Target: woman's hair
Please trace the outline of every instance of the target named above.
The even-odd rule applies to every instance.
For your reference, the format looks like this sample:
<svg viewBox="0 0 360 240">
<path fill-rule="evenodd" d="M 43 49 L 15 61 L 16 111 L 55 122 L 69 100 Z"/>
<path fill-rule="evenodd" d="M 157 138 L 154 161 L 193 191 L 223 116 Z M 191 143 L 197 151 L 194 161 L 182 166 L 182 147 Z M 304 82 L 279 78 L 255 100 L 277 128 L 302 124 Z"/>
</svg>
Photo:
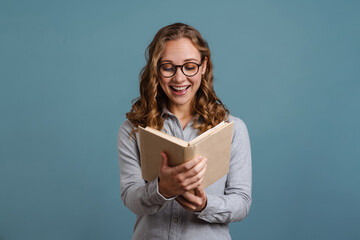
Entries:
<svg viewBox="0 0 360 240">
<path fill-rule="evenodd" d="M 148 126 L 160 130 L 163 128 L 164 121 L 163 116 L 163 108 L 167 106 L 168 98 L 159 83 L 160 76 L 158 69 L 159 62 L 163 54 L 167 40 L 176 40 L 184 37 L 189 39 L 199 51 L 201 56 L 201 62 L 207 57 L 206 73 L 202 76 L 200 87 L 191 103 L 195 119 L 200 121 L 194 121 L 194 127 L 202 133 L 215 126 L 222 121 L 227 119 L 229 112 L 224 105 L 216 95 L 213 86 L 213 69 L 210 50 L 207 43 L 196 29 L 188 25 L 181 23 L 175 23 L 164 27 L 159 30 L 150 44 L 147 48 L 145 55 L 147 62 L 140 73 L 140 96 L 132 101 L 132 108 L 126 115 L 127 119 L 133 124 L 133 134 L 139 126 L 145 127 Z"/>
</svg>

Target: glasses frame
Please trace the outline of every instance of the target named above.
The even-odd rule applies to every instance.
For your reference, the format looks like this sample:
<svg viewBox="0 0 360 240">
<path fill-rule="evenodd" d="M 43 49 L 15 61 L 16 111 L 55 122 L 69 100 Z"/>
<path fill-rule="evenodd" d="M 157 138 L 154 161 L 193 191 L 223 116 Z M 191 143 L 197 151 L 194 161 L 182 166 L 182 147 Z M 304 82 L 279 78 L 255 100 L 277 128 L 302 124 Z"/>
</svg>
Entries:
<svg viewBox="0 0 360 240">
<path fill-rule="evenodd" d="M 182 65 L 175 65 L 171 63 L 166 63 L 160 64 L 158 68 L 160 75 L 166 78 L 170 78 L 174 76 L 176 73 L 178 68 L 180 68 L 182 72 L 185 76 L 190 77 L 195 76 L 199 71 L 200 67 L 200 65 L 201 67 L 203 62 L 200 63 L 202 64 L 200 64 L 193 62 L 187 62 Z M 173 66 L 174 68 L 175 66 L 175 70 L 173 75 L 169 76 L 164 76 L 161 72 L 160 68 L 162 68 L 160 67 L 166 64 L 169 64 Z M 190 63 L 194 64 L 198 66 L 198 68 L 195 74 L 189 75 L 185 74 L 184 70 L 183 69 L 186 64 L 189 64 Z"/>
</svg>

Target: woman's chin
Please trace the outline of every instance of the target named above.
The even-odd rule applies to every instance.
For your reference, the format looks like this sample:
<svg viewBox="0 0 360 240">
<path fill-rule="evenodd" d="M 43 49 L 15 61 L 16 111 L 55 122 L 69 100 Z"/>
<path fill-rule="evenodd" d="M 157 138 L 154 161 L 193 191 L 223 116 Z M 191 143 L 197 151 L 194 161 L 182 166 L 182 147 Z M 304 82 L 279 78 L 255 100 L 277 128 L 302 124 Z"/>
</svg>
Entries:
<svg viewBox="0 0 360 240">
<path fill-rule="evenodd" d="M 170 99 L 170 104 L 174 106 L 184 106 L 190 103 L 191 99 L 190 97 L 182 98 L 176 97 L 172 97 L 168 99 Z"/>
</svg>

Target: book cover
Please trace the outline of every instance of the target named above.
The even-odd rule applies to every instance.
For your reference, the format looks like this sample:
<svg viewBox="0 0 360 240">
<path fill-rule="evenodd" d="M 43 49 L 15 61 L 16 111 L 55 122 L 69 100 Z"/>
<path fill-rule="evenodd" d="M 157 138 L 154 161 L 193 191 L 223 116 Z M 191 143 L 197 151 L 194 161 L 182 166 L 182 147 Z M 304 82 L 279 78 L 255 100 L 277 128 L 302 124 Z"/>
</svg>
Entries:
<svg viewBox="0 0 360 240">
<path fill-rule="evenodd" d="M 234 122 L 222 122 L 213 128 L 208 130 L 191 141 L 187 142 L 181 139 L 149 127 L 143 128 L 139 126 L 140 149 L 141 167 L 143 180 L 152 181 L 157 177 L 161 161 L 161 152 L 167 153 L 169 166 L 176 166 L 194 158 L 199 155 L 208 159 L 207 164 L 207 169 L 201 186 L 205 188 L 227 174 L 229 170 L 229 166 L 233 126 Z"/>
</svg>

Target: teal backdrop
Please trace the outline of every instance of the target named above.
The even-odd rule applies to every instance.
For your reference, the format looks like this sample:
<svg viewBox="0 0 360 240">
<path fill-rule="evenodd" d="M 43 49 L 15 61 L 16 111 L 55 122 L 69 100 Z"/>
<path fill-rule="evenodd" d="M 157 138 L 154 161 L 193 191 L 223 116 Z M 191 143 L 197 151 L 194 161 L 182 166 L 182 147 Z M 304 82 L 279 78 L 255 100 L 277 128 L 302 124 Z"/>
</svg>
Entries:
<svg viewBox="0 0 360 240">
<path fill-rule="evenodd" d="M 249 215 L 244 221 L 230 224 L 232 239 L 360 239 L 360 193 L 359 189 L 360 177 L 360 111 L 360 1 L 258 1 L 92 1 L 0 0 L 0 7 L 0 194 L 0 240 L 96 240 L 130 239 L 135 217 L 122 203 L 120 197 L 118 161 L 116 145 L 117 132 L 131 106 L 131 100 L 138 96 L 138 75 L 145 63 L 144 52 L 157 30 L 166 25 L 179 21 L 195 26 L 209 43 L 213 56 L 216 92 L 232 113 L 246 121 L 250 134 L 253 158 L 253 204 Z"/>
</svg>

